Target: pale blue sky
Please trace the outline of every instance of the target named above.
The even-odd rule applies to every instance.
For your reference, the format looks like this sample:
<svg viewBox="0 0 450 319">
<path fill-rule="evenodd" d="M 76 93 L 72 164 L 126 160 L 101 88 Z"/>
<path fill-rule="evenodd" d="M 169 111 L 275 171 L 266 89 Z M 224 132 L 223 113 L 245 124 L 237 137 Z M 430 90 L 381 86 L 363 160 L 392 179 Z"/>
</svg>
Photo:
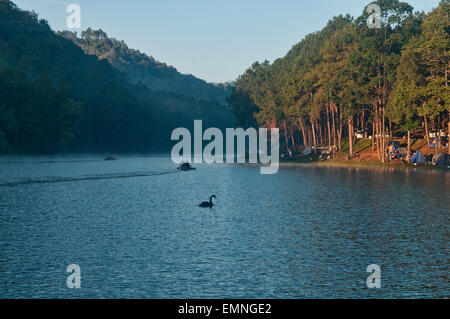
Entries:
<svg viewBox="0 0 450 319">
<path fill-rule="evenodd" d="M 69 0 L 12 0 L 22 9 L 35 10 L 41 18 L 47 19 L 54 30 L 66 30 L 67 6 L 72 3 L 81 5 L 82 15 L 82 29 L 89 27 L 103 29 L 110 36 L 126 42 L 131 48 L 138 49 L 165 63 L 175 66 L 180 72 L 194 75 L 211 82 L 220 82 L 233 80 L 254 62 L 266 59 L 270 61 L 285 55 L 290 48 L 307 34 L 319 30 L 324 27 L 329 19 L 336 15 L 348 13 L 355 17 L 360 15 L 371 0 L 210 0 Z M 439 0 L 406 0 L 417 10 L 423 10 L 427 12 L 439 4 Z"/>
</svg>

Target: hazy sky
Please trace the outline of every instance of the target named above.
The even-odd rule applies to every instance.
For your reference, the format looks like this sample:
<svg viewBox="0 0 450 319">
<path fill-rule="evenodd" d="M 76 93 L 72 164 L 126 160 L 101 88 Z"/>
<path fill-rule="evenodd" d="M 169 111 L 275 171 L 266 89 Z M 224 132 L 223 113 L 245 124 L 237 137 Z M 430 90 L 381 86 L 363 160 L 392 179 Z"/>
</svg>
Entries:
<svg viewBox="0 0 450 319">
<path fill-rule="evenodd" d="M 54 30 L 66 30 L 66 9 L 69 4 L 80 4 L 82 12 L 82 29 L 89 27 L 103 29 L 110 36 L 126 42 L 130 47 L 146 53 L 160 61 L 176 67 L 180 72 L 191 74 L 211 82 L 220 82 L 233 80 L 254 62 L 266 59 L 270 61 L 285 55 L 290 48 L 307 34 L 321 29 L 332 16 L 348 13 L 355 17 L 360 15 L 371 0 L 140 0 L 12 0 L 22 9 L 35 10 L 41 18 L 47 19 Z M 406 0 L 417 10 L 429 11 L 439 4 L 439 0 Z"/>
</svg>

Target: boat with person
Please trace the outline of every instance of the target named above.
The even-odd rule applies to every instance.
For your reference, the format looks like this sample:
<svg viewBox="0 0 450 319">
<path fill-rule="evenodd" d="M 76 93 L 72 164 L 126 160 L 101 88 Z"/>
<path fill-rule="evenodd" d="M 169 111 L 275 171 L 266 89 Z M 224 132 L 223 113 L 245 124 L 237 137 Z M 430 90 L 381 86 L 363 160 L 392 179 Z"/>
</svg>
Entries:
<svg viewBox="0 0 450 319">
<path fill-rule="evenodd" d="M 196 170 L 196 168 L 192 167 L 192 165 L 188 162 L 183 162 L 178 168 L 179 170 L 184 171 Z"/>
</svg>

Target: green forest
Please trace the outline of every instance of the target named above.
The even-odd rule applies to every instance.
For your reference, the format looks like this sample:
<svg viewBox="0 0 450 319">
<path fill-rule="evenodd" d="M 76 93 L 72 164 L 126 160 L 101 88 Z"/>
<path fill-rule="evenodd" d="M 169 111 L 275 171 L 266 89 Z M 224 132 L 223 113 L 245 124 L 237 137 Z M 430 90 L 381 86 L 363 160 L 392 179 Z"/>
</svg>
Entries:
<svg viewBox="0 0 450 319">
<path fill-rule="evenodd" d="M 107 152 L 146 152 L 167 151 L 171 148 L 170 134 L 175 127 L 191 128 L 195 119 L 202 119 L 205 126 L 222 127 L 279 127 L 282 135 L 283 153 L 295 152 L 302 148 L 324 146 L 342 151 L 344 144 L 348 145 L 350 157 L 358 136 L 370 137 L 372 150 L 381 162 L 385 161 L 384 151 L 391 137 L 398 135 L 407 136 L 409 153 L 410 137 L 421 135 L 430 144 L 430 132 L 450 132 L 450 111 L 448 83 L 450 32 L 450 0 L 442 0 L 437 8 L 427 14 L 415 11 L 408 3 L 395 0 L 379 0 L 375 2 L 382 9 L 381 28 L 368 28 L 369 11 L 356 18 L 346 15 L 333 17 L 322 30 L 306 36 L 283 57 L 272 62 L 256 62 L 239 77 L 233 85 L 207 83 L 190 75 L 182 75 L 175 69 L 127 46 L 125 42 L 110 38 L 104 31 L 88 29 L 79 35 L 66 31 L 56 33 L 36 13 L 24 11 L 8 0 L 0 0 L 0 153 Z"/>
<path fill-rule="evenodd" d="M 443 0 L 431 13 L 416 12 L 408 3 L 395 0 L 379 0 L 374 2 L 379 5 L 382 11 L 380 28 L 369 28 L 367 22 L 370 12 L 364 12 L 362 16 L 355 18 L 348 15 L 335 17 L 320 31 L 307 36 L 290 50 L 286 56 L 272 62 L 256 62 L 237 79 L 236 86 L 228 100 L 240 126 L 279 127 L 283 138 L 284 151 L 289 152 L 305 146 L 335 146 L 340 152 L 345 139 L 349 144 L 349 155 L 353 156 L 356 131 L 372 138 L 372 151 L 377 151 L 379 160 L 385 162 L 384 152 L 388 138 L 400 132 L 408 136 L 408 149 L 410 145 L 410 137 L 416 130 L 424 130 L 429 143 L 429 132 L 444 130 L 450 132 L 448 74 L 449 67 L 450 25 L 449 18 L 450 0 Z"/>
<path fill-rule="evenodd" d="M 170 134 L 175 127 L 192 127 L 194 119 L 203 119 L 206 125 L 222 128 L 234 126 L 234 116 L 224 101 L 228 88 L 212 85 L 191 76 L 184 77 L 175 70 L 130 49 L 122 42 L 118 51 L 118 40 L 97 39 L 97 47 L 114 51 L 117 55 L 111 55 L 117 60 L 128 60 L 127 65 L 134 70 L 142 59 L 150 61 L 140 72 L 154 78 L 154 69 L 159 68 L 161 73 L 172 75 L 172 79 L 168 76 L 161 76 L 161 83 L 176 83 L 171 87 L 159 86 L 149 81 L 135 81 L 107 60 L 96 55 L 101 51 L 85 53 L 74 41 L 52 31 L 46 20 L 40 19 L 36 13 L 24 11 L 8 0 L 0 0 L 0 153 L 103 152 L 107 153 L 132 152 L 157 152 L 170 150 L 171 145 Z M 190 84 L 197 94 L 185 94 Z M 88 39 L 93 31 L 89 29 L 83 39 Z"/>
</svg>

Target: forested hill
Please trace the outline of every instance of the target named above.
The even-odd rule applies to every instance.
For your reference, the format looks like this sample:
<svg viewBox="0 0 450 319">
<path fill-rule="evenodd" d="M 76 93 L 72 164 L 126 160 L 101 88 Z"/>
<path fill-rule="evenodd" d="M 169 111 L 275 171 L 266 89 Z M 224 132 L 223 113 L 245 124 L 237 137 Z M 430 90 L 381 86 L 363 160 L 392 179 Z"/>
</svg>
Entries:
<svg viewBox="0 0 450 319">
<path fill-rule="evenodd" d="M 129 81 L 135 84 L 141 83 L 147 85 L 151 90 L 158 91 L 162 90 L 195 97 L 200 99 L 213 100 L 217 100 L 224 104 L 227 97 L 231 91 L 231 86 L 224 84 L 213 84 L 197 78 L 191 75 L 185 75 L 178 72 L 176 68 L 167 65 L 156 60 L 152 57 L 133 49 L 129 48 L 124 41 L 120 41 L 109 37 L 104 31 L 88 29 L 82 32 L 79 38 L 76 32 L 64 31 L 58 33 L 69 39 L 84 50 L 85 54 L 95 55 L 100 59 L 106 59 L 111 65 L 124 73 Z"/>
<path fill-rule="evenodd" d="M 369 13 L 365 10 L 360 17 L 340 16 L 332 18 L 323 29 L 307 36 L 290 50 L 286 56 L 273 62 L 255 63 L 239 77 L 229 101 L 240 125 L 253 126 L 279 127 L 283 138 L 283 149 L 288 153 L 309 146 L 337 147 L 340 151 L 346 139 L 349 143 L 351 156 L 357 130 L 359 135 L 372 136 L 372 150 L 377 152 L 380 160 L 384 162 L 384 149 L 393 133 L 400 133 L 406 136 L 417 130 L 425 133 L 421 136 L 429 136 L 428 132 L 444 130 L 450 132 L 450 95 L 448 74 L 450 66 L 450 0 L 442 0 L 437 8 L 428 13 L 417 12 L 406 2 L 395 0 L 376 0 L 376 4 L 381 8 L 380 28 L 372 28 L 368 26 Z"/>
<path fill-rule="evenodd" d="M 55 34 L 44 20 L 40 20 L 35 13 L 21 10 L 10 0 L 0 0 L 0 152 L 31 152 L 35 153 L 68 152 L 145 152 L 170 150 L 171 145 L 170 132 L 177 127 L 191 127 L 194 119 L 203 119 L 206 125 L 220 128 L 235 125 L 229 108 L 214 101 L 207 101 L 168 92 L 155 92 L 142 85 L 135 85 L 126 81 L 126 76 L 111 66 L 107 60 L 99 60 L 96 56 L 86 54 L 70 40 Z"/>
</svg>

